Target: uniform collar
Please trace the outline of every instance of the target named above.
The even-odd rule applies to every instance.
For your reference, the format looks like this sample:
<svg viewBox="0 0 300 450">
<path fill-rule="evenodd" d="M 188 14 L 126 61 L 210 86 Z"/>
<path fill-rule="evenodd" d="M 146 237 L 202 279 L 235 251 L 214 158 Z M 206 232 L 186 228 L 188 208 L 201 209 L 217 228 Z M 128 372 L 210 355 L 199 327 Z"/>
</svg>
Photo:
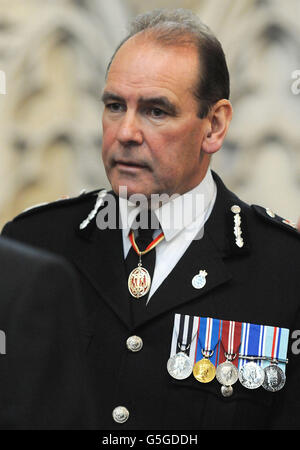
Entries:
<svg viewBox="0 0 300 450">
<path fill-rule="evenodd" d="M 182 195 L 175 196 L 165 203 L 159 208 L 154 209 L 155 214 L 160 223 L 166 241 L 170 241 L 184 229 L 192 225 L 197 219 L 197 226 L 201 227 L 204 223 L 207 216 L 207 212 L 212 209 L 216 195 L 216 185 L 209 168 L 204 178 L 196 187 Z M 119 201 L 123 238 L 127 237 L 134 221 L 141 208 L 130 202 L 126 199 L 120 197 Z"/>
</svg>

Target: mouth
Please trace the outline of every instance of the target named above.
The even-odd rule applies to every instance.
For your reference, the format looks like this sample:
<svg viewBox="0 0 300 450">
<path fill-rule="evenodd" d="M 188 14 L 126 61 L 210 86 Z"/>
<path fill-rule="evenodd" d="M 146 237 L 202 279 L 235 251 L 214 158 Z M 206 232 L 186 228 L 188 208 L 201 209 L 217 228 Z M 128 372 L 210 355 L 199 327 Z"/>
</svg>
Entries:
<svg viewBox="0 0 300 450">
<path fill-rule="evenodd" d="M 119 169 L 126 170 L 131 170 L 146 169 L 149 167 L 145 164 L 140 162 L 138 162 L 131 160 L 115 160 L 114 162 L 114 166 L 118 167 Z"/>
</svg>

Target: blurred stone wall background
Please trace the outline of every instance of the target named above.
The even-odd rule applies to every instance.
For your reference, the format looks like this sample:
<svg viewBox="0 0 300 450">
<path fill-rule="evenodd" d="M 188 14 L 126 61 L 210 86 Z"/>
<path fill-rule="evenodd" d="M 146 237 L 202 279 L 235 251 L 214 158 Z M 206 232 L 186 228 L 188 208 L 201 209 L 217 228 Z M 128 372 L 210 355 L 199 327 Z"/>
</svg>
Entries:
<svg viewBox="0 0 300 450">
<path fill-rule="evenodd" d="M 101 119 L 102 107 L 100 99 L 106 65 L 116 45 L 124 35 L 128 20 L 137 13 L 158 7 L 183 7 L 192 9 L 210 26 L 222 43 L 226 54 L 231 75 L 231 99 L 234 109 L 234 116 L 226 142 L 221 151 L 214 157 L 212 166 L 223 178 L 226 184 L 246 201 L 267 206 L 279 214 L 296 222 L 300 212 L 300 6 L 299 0 L 194 0 L 187 1 L 101 0 L 0 0 L 0 226 L 30 205 L 55 200 L 61 197 L 78 195 L 81 190 L 108 186 L 101 160 Z"/>
</svg>

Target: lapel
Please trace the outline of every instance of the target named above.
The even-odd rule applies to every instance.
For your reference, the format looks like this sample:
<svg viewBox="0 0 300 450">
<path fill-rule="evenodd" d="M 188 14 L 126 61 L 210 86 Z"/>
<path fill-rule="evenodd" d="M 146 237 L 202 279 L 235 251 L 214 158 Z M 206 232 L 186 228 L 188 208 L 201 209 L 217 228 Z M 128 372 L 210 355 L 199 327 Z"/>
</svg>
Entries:
<svg viewBox="0 0 300 450">
<path fill-rule="evenodd" d="M 218 286 L 228 282 L 232 277 L 226 265 L 225 258 L 242 256 L 248 253 L 249 247 L 238 248 L 233 239 L 233 214 L 230 209 L 232 205 L 239 205 L 242 209 L 245 205 L 234 194 L 228 191 L 218 176 L 213 172 L 214 178 L 217 185 L 217 196 L 214 208 L 209 219 L 206 223 L 203 238 L 193 241 L 181 259 L 151 298 L 144 313 L 135 324 L 135 328 L 168 311 L 195 299 L 199 299 Z M 99 230 L 94 219 L 88 226 L 86 230 L 76 231 L 77 235 L 76 244 L 72 250 L 74 262 L 90 281 L 101 297 L 114 311 L 119 318 L 129 329 L 133 328 L 123 254 L 122 231 L 118 229 L 111 229 Z M 201 289 L 195 289 L 192 285 L 192 278 L 202 270 L 207 270 L 206 285 Z M 243 233 L 245 228 L 242 221 Z M 117 215 L 119 214 L 117 206 Z"/>
<path fill-rule="evenodd" d="M 76 225 L 75 231 L 76 237 L 72 241 L 71 256 L 74 263 L 90 282 L 96 290 L 101 298 L 111 307 L 120 320 L 131 330 L 132 324 L 130 306 L 128 299 L 128 291 L 123 253 L 122 231 L 117 226 L 115 229 L 107 228 L 101 231 L 97 226 L 95 217 L 84 230 L 79 230 L 79 224 L 85 217 Z M 118 201 L 116 204 L 116 209 L 114 213 L 119 217 Z M 113 193 L 111 197 L 115 197 Z"/>
<path fill-rule="evenodd" d="M 180 306 L 195 299 L 199 299 L 213 289 L 222 284 L 228 282 L 231 278 L 231 274 L 227 269 L 222 259 L 218 250 L 215 246 L 208 233 L 204 232 L 203 239 L 193 241 L 183 256 L 176 265 L 172 271 L 159 288 L 151 298 L 147 306 L 147 313 L 136 325 L 140 325 L 146 321 L 154 318 L 158 315 Z M 200 289 L 196 289 L 192 284 L 193 277 L 198 274 L 200 270 L 205 270 L 207 273 L 205 286 Z"/>
<path fill-rule="evenodd" d="M 151 298 L 147 306 L 147 312 L 136 324 L 137 327 L 159 315 L 196 299 L 200 299 L 213 289 L 231 280 L 232 276 L 226 264 L 226 258 L 236 257 L 240 257 L 248 254 L 249 250 L 247 229 L 245 216 L 243 213 L 241 227 L 243 231 L 243 235 L 245 242 L 244 247 L 240 248 L 235 244 L 234 229 L 234 215 L 231 210 L 232 205 L 239 205 L 243 211 L 247 206 L 234 194 L 227 189 L 219 177 L 213 171 L 212 173 L 217 186 L 217 198 L 212 212 L 204 228 L 204 233 L 202 239 L 193 241 L 183 256 L 171 272 Z M 193 288 L 192 279 L 201 270 L 205 270 L 207 273 L 205 286 L 200 289 Z"/>
</svg>

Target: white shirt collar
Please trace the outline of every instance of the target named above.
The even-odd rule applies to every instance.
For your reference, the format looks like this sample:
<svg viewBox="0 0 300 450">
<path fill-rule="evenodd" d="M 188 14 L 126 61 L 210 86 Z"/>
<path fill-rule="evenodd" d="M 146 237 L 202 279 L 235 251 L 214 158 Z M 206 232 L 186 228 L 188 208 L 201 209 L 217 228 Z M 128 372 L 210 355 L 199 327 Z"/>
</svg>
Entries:
<svg viewBox="0 0 300 450">
<path fill-rule="evenodd" d="M 158 219 L 161 223 L 161 227 L 164 233 L 166 241 L 170 241 L 184 229 L 189 227 L 197 219 L 198 224 L 200 218 L 203 218 L 203 224 L 204 222 L 205 214 L 214 197 L 215 185 L 210 169 L 209 168 L 204 178 L 196 187 L 162 206 L 162 207 L 155 211 Z"/>
<path fill-rule="evenodd" d="M 192 224 L 197 218 L 197 224 L 201 223 L 203 217 L 203 225 L 209 208 L 210 210 L 216 194 L 216 186 L 209 168 L 204 178 L 196 187 L 182 195 L 176 197 L 154 210 L 156 216 L 161 224 L 161 228 L 164 233 L 166 242 L 172 239 L 185 228 Z M 128 237 L 129 232 L 136 217 L 141 208 L 121 197 L 119 200 L 123 238 Z"/>
</svg>

